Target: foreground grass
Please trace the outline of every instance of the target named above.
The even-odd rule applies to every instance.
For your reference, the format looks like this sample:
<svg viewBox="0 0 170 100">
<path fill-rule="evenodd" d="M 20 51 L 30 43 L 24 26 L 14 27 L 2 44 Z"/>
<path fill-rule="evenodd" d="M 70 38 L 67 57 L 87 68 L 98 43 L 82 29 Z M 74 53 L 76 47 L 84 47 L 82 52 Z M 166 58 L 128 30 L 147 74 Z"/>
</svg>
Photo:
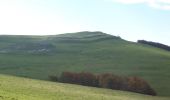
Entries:
<svg viewBox="0 0 170 100">
<path fill-rule="evenodd" d="M 112 90 L 95 88 L 91 87 L 87 87 L 83 86 L 66 84 L 51 82 L 37 80 L 22 78 L 13 77 L 13 76 L 0 75 L 0 100 L 169 100 L 170 98 L 156 97 L 144 95 L 133 93 L 128 92 L 116 91 Z"/>
</svg>

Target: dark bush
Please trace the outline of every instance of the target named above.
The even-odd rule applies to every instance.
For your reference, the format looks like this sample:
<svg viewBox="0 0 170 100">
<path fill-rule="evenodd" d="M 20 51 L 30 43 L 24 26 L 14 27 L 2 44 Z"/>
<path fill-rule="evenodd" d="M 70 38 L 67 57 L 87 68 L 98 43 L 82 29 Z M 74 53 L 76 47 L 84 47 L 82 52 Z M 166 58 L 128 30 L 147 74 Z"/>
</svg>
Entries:
<svg viewBox="0 0 170 100">
<path fill-rule="evenodd" d="M 127 88 L 127 79 L 124 77 L 119 76 L 107 73 L 105 74 L 103 74 L 99 75 L 99 85 L 100 87 L 113 89 L 120 90 L 126 90 Z"/>
<path fill-rule="evenodd" d="M 56 82 L 54 81 L 58 81 L 58 77 L 56 76 L 51 75 L 49 76 L 48 76 L 50 80 Z"/>
<path fill-rule="evenodd" d="M 67 83 L 76 83 L 76 77 L 74 73 L 68 72 L 63 72 L 60 77 L 59 80 L 60 82 Z"/>
<path fill-rule="evenodd" d="M 80 85 L 93 86 L 98 87 L 98 81 L 97 76 L 91 73 L 85 72 L 80 72 L 82 73 L 77 73 L 77 74 L 79 77 L 79 83 Z"/>
<path fill-rule="evenodd" d="M 136 77 L 129 77 L 128 80 L 128 86 L 127 90 L 130 91 L 144 94 L 152 95 L 156 95 L 156 93 L 146 81 L 140 78 Z"/>
<path fill-rule="evenodd" d="M 59 82 L 75 84 L 89 86 L 105 88 L 119 90 L 129 91 L 144 94 L 151 95 L 155 96 L 156 94 L 156 93 L 146 81 L 138 77 L 124 77 L 115 75 L 108 73 L 103 74 L 95 75 L 91 73 L 87 72 L 76 73 L 72 72 L 63 72 L 59 78 L 59 79 L 55 76 L 49 76 L 50 80 L 55 81 L 57 81 L 58 79 Z"/>
<path fill-rule="evenodd" d="M 170 46 L 159 43 L 150 41 L 142 40 L 138 40 L 138 43 L 146 44 L 149 45 L 159 48 L 169 51 L 170 51 Z"/>
<path fill-rule="evenodd" d="M 60 77 L 60 81 L 65 83 L 80 84 L 78 85 L 93 86 L 98 87 L 98 81 L 97 76 L 91 73 L 84 72 L 78 73 L 67 72 L 63 72 Z"/>
</svg>

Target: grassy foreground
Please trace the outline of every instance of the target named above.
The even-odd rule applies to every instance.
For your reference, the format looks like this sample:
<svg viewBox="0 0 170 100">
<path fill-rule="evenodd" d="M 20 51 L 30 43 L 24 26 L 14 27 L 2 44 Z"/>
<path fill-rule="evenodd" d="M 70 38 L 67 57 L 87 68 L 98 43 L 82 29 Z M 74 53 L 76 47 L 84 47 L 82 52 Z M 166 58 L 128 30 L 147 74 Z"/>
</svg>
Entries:
<svg viewBox="0 0 170 100">
<path fill-rule="evenodd" d="M 66 84 L 50 82 L 37 80 L 22 78 L 14 77 L 12 76 L 0 75 L 0 100 L 169 100 L 170 98 L 156 97 L 155 97 L 144 95 L 133 93 L 120 91 L 116 91 L 112 90 L 95 88 L 91 87 L 87 87 L 83 86 Z"/>
</svg>

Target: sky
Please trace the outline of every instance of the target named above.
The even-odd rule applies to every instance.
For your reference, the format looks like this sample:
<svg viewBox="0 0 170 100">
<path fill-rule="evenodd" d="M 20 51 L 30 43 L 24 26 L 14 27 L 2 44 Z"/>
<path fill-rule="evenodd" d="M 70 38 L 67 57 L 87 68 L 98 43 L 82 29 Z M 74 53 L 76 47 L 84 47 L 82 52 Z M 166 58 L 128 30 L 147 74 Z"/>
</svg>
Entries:
<svg viewBox="0 0 170 100">
<path fill-rule="evenodd" d="M 100 31 L 117 36 L 119 36 L 127 40 L 132 41 L 136 41 L 142 39 L 163 43 L 169 45 L 170 45 L 170 0 L 0 0 L 0 35 L 53 35 L 57 34 L 84 31 Z"/>
</svg>

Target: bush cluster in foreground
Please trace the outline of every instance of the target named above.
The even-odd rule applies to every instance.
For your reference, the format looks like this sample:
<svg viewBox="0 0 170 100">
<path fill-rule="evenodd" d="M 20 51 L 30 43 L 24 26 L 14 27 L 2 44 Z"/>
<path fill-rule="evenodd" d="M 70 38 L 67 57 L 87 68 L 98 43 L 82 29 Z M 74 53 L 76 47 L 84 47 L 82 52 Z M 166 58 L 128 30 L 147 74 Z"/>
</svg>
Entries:
<svg viewBox="0 0 170 100">
<path fill-rule="evenodd" d="M 138 77 L 124 77 L 115 75 L 108 73 L 96 75 L 88 72 L 75 73 L 73 72 L 64 72 L 59 76 L 61 77 L 53 76 L 49 76 L 50 80 L 52 81 L 56 81 L 64 83 L 68 83 L 81 85 L 88 86 L 104 88 L 112 89 L 117 90 L 121 90 L 134 92 L 144 94 L 151 95 L 155 96 L 156 94 L 156 93 L 151 87 L 145 80 Z"/>
</svg>

